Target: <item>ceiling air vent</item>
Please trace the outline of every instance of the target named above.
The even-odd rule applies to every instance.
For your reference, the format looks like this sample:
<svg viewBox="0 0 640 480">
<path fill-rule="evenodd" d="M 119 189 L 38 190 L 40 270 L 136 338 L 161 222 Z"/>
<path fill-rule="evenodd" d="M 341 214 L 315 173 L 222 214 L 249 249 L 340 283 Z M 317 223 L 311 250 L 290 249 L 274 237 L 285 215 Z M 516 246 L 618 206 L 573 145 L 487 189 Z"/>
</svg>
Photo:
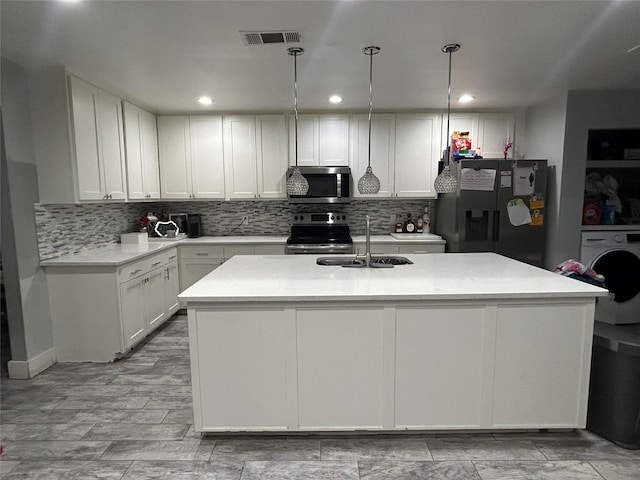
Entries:
<svg viewBox="0 0 640 480">
<path fill-rule="evenodd" d="M 240 32 L 246 45 L 262 45 L 271 44 L 294 43 L 299 43 L 301 40 L 301 36 L 299 32 L 293 31 L 279 31 L 257 32 Z"/>
</svg>

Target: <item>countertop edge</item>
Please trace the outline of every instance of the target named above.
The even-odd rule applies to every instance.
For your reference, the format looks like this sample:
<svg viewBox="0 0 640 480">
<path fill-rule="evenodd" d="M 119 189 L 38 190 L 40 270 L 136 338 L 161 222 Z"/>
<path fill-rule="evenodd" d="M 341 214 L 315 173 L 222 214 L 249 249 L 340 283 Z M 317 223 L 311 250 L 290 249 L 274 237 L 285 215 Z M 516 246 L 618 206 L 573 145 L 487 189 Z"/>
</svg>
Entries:
<svg viewBox="0 0 640 480">
<path fill-rule="evenodd" d="M 405 302 L 410 301 L 414 302 L 435 301 L 458 301 L 462 300 L 471 302 L 485 300 L 520 300 L 561 299 L 569 302 L 573 300 L 582 301 L 589 298 L 603 297 L 609 295 L 605 292 L 561 292 L 501 293 L 471 294 L 465 293 L 453 294 L 439 294 L 375 295 L 368 296 L 364 295 L 323 295 L 282 296 L 246 297 L 247 296 L 209 297 L 178 295 L 179 300 L 187 302 L 187 308 L 192 304 L 216 304 L 233 303 L 237 305 L 240 301 L 244 304 L 267 303 L 326 302 L 332 301 L 337 302 Z"/>
</svg>

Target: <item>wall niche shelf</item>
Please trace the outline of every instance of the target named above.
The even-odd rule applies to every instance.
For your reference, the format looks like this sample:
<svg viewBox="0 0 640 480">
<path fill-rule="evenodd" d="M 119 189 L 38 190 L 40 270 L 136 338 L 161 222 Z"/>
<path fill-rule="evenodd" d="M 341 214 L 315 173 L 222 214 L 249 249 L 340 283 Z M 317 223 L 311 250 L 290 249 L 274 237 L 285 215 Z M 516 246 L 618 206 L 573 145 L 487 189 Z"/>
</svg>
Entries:
<svg viewBox="0 0 640 480">
<path fill-rule="evenodd" d="M 635 160 L 587 160 L 586 165 L 587 168 L 640 168 L 640 159 Z"/>
</svg>

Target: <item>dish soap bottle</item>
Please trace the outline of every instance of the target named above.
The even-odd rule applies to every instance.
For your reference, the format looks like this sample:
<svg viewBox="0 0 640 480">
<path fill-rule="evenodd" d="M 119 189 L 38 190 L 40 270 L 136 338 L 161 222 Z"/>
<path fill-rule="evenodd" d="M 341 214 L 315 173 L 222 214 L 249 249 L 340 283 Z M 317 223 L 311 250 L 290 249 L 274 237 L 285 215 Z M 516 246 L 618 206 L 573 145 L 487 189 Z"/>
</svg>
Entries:
<svg viewBox="0 0 640 480">
<path fill-rule="evenodd" d="M 407 213 L 407 221 L 404 229 L 405 233 L 415 233 L 415 231 L 416 227 L 414 222 L 412 221 L 412 217 L 411 213 Z"/>
<path fill-rule="evenodd" d="M 430 233 L 430 217 L 429 208 L 427 205 L 425 208 L 424 206 L 424 211 L 422 219 L 423 227 L 423 233 Z"/>
</svg>

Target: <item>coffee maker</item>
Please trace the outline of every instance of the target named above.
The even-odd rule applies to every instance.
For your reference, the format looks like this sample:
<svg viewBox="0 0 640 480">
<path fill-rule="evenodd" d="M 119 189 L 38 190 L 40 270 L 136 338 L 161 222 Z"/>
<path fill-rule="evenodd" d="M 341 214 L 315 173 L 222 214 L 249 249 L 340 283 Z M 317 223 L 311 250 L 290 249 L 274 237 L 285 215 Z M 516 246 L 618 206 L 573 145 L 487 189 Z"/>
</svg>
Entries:
<svg viewBox="0 0 640 480">
<path fill-rule="evenodd" d="M 201 215 L 199 214 L 189 214 L 187 222 L 187 234 L 189 238 L 194 238 L 202 236 L 203 234 Z"/>
</svg>

